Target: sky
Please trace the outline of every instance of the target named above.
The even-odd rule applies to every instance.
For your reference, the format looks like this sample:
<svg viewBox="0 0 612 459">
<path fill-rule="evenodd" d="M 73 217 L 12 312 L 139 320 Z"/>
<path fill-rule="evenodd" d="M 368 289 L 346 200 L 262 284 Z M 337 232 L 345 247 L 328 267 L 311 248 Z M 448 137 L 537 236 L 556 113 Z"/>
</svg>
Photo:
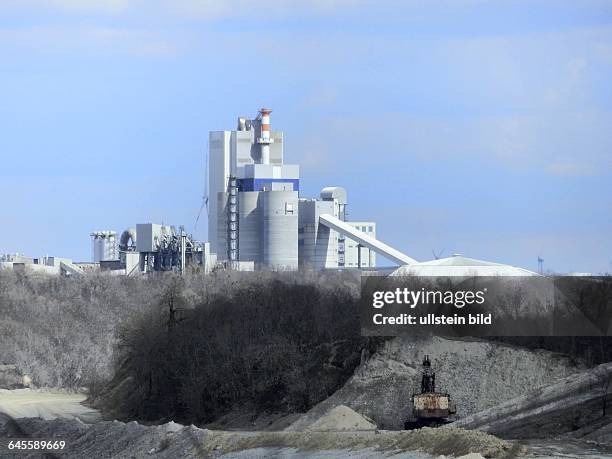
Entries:
<svg viewBox="0 0 612 459">
<path fill-rule="evenodd" d="M 275 0 L 1 0 L 0 9 L 0 253 L 65 256 L 80 261 L 91 260 L 90 231 L 111 229 L 119 232 L 140 222 L 159 222 L 185 226 L 196 238 L 207 240 L 205 215 L 195 224 L 204 193 L 208 131 L 234 129 L 238 115 L 254 117 L 261 106 L 272 107 L 271 127 L 285 132 L 285 163 L 301 164 L 301 196 L 315 197 L 323 186 L 344 186 L 348 191 L 350 219 L 377 221 L 377 238 L 421 261 L 456 253 L 536 270 L 538 256 L 543 257 L 546 271 L 612 273 L 612 1 L 476 0 L 403 1 L 309 0 L 294 2 Z"/>
</svg>

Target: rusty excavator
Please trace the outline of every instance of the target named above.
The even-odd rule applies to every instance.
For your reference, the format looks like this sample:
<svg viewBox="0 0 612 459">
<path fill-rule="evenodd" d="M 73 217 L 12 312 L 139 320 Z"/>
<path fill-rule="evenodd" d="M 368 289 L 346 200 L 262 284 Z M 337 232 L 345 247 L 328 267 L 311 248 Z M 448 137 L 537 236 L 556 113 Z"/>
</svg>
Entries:
<svg viewBox="0 0 612 459">
<path fill-rule="evenodd" d="M 406 430 L 410 430 L 425 427 L 437 427 L 454 421 L 455 407 L 448 393 L 436 392 L 436 388 L 435 373 L 432 368 L 429 356 L 426 355 L 422 363 L 423 371 L 422 369 L 421 388 L 420 393 L 413 393 L 412 398 L 411 415 L 405 422 L 404 426 Z"/>
</svg>

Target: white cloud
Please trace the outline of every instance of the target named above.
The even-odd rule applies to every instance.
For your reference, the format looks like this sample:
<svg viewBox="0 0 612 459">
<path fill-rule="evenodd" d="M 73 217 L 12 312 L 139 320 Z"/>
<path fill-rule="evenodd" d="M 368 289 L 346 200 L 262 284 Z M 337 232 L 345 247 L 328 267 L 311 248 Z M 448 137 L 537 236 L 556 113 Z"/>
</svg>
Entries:
<svg viewBox="0 0 612 459">
<path fill-rule="evenodd" d="M 561 177 L 608 174 L 612 169 L 612 161 L 609 152 L 612 147 L 612 133 L 609 128 L 612 123 L 612 113 L 603 112 L 569 113 L 548 112 L 544 116 L 531 114 L 507 116 L 486 115 L 482 116 L 428 116 L 421 114 L 377 112 L 375 117 L 364 115 L 327 117 L 313 121 L 311 125 L 304 126 L 304 132 L 318 133 L 313 140 L 306 135 L 297 141 L 293 149 L 301 161 L 307 162 L 315 150 L 318 160 L 310 166 L 325 169 L 329 167 L 331 158 L 337 163 L 350 162 L 357 167 L 372 167 L 371 152 L 384 152 L 385 157 L 399 166 L 409 168 L 413 160 L 440 162 L 449 160 L 495 162 L 517 170 L 536 170 Z"/>
<path fill-rule="evenodd" d="M 552 175 L 572 177 L 585 176 L 596 175 L 597 171 L 593 165 L 581 163 L 565 162 L 559 163 L 553 163 L 548 166 L 547 171 Z"/>
<path fill-rule="evenodd" d="M 302 28 L 287 30 L 273 28 L 267 33 L 252 29 L 221 31 L 204 27 L 179 29 L 157 28 L 152 30 L 78 25 L 58 27 L 36 27 L 0 30 L 0 48 L 11 43 L 37 50 L 42 49 L 163 56 L 187 50 L 191 58 L 224 59 L 227 72 L 249 68 L 256 74 L 263 61 L 250 51 L 256 46 L 275 58 L 264 63 L 277 83 L 308 90 L 300 98 L 298 109 L 312 118 L 310 132 L 317 132 L 317 140 L 303 139 L 300 147 L 305 164 L 315 167 L 345 153 L 358 160 L 359 152 L 383 150 L 391 155 L 438 159 L 465 157 L 483 158 L 503 162 L 514 167 L 535 167 L 554 175 L 576 175 L 609 171 L 612 140 L 610 102 L 609 96 L 593 86 L 593 77 L 611 71 L 612 57 L 612 27 L 607 26 L 514 34 L 504 36 L 428 37 L 365 32 L 353 29 L 316 33 Z M 349 8 L 367 4 L 354 0 L 287 2 L 279 0 L 248 1 L 244 0 L 156 0 L 146 4 L 141 0 L 115 0 L 107 3 L 100 0 L 91 4 L 113 3 L 116 9 L 133 13 L 146 10 L 167 11 L 179 17 L 206 20 L 237 16 L 254 17 L 340 13 Z M 406 98 L 419 83 L 432 100 L 430 106 L 410 109 L 412 101 Z M 377 115 L 376 119 L 356 113 L 355 97 Z M 78 0 L 53 0 L 76 12 Z M 337 115 L 342 104 L 354 111 L 349 117 Z M 229 54 L 240 55 L 240 59 L 226 59 Z M 395 136 L 380 136 L 385 132 L 400 133 Z M 50 3 L 26 0 L 26 4 Z M 410 63 L 415 55 L 418 62 L 413 67 Z M 394 113 L 385 105 L 391 101 Z M 445 110 L 456 113 L 447 116 Z"/>
<path fill-rule="evenodd" d="M 0 13 L 10 13 L 29 12 L 33 13 L 48 12 L 55 12 L 71 14 L 116 14 L 126 11 L 131 2 L 130 0 L 4 0 L 0 6 Z"/>
<path fill-rule="evenodd" d="M 171 56 L 177 51 L 174 44 L 159 33 L 144 29 L 134 29 L 118 27 L 84 26 L 47 26 L 45 27 L 25 27 L 9 29 L 0 29 L 0 50 L 5 49 L 9 52 L 19 49 L 37 53 L 63 53 L 67 51 L 75 51 L 84 56 L 105 54 L 110 55 L 132 55 L 150 57 Z"/>
<path fill-rule="evenodd" d="M 612 39 L 612 27 L 607 26 L 511 36 L 443 39 L 424 44 L 434 56 L 425 72 L 445 71 L 444 79 L 454 86 L 443 89 L 450 100 L 435 101 L 426 109 L 412 109 L 410 100 L 406 98 L 406 111 L 390 112 L 379 96 L 374 84 L 352 81 L 360 90 L 363 103 L 375 116 L 353 113 L 348 116 L 333 115 L 317 121 L 307 130 L 318 133 L 317 150 L 321 156 L 339 157 L 366 165 L 368 152 L 383 151 L 395 160 L 409 162 L 411 158 L 430 160 L 461 159 L 494 161 L 516 169 L 533 169 L 557 176 L 577 176 L 607 174 L 612 170 L 612 129 L 611 99 L 593 83 L 612 68 L 601 42 Z M 415 43 L 395 37 L 393 43 L 376 37 L 365 54 L 358 40 L 352 47 L 336 40 L 322 51 L 318 61 L 333 64 L 339 47 L 345 50 L 342 64 L 360 62 L 379 87 L 393 88 L 398 98 L 391 103 L 398 108 L 412 77 L 407 73 L 404 82 L 387 68 L 372 76 L 373 56 L 380 62 L 392 62 L 390 57 L 410 56 Z M 339 84 L 334 95 L 339 104 L 346 103 L 348 91 Z M 302 57 L 321 44 L 315 41 L 299 56 Z M 305 138 L 302 155 L 313 149 Z M 423 90 L 435 96 L 435 83 Z"/>
<path fill-rule="evenodd" d="M 335 14 L 346 8 L 358 6 L 366 2 L 359 0 L 303 0 L 299 2 L 291 2 L 284 0 L 262 0 L 258 1 L 246 0 L 163 0 L 159 3 L 163 8 L 191 19 L 212 20 L 230 17 L 237 17 L 278 18 L 312 16 Z"/>
<path fill-rule="evenodd" d="M 54 7 L 62 11 L 68 12 L 85 13 L 94 13 L 98 12 L 105 13 L 118 13 L 126 10 L 129 4 L 129 0 L 49 0 L 41 2 L 49 4 L 50 7 Z"/>
<path fill-rule="evenodd" d="M 4 0 L 0 6 L 0 13 L 17 13 L 22 12 L 35 13 L 48 12 L 73 15 L 112 14 L 132 13 L 138 16 L 160 15 L 173 14 L 182 19 L 213 20 L 229 17 L 242 17 L 273 18 L 300 17 L 307 15 L 321 15 L 334 14 L 340 12 L 345 8 L 358 6 L 366 2 L 359 0 L 303 0 L 299 2 L 291 2 L 284 0 L 262 0 L 258 1 L 248 0 Z"/>
</svg>

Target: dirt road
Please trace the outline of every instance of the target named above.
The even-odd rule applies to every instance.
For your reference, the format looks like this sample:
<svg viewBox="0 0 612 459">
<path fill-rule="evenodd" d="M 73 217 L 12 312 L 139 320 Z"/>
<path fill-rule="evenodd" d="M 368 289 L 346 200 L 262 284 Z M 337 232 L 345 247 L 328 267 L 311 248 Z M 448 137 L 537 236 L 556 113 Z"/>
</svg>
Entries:
<svg viewBox="0 0 612 459">
<path fill-rule="evenodd" d="M 85 423 L 94 423 L 101 419 L 100 414 L 96 410 L 86 407 L 81 403 L 86 399 L 86 395 L 79 393 L 72 393 L 60 391 L 23 389 L 9 390 L 0 389 L 0 413 L 3 413 L 14 419 L 19 418 L 34 418 L 39 417 L 45 420 L 49 420 L 58 418 L 77 419 Z"/>
</svg>

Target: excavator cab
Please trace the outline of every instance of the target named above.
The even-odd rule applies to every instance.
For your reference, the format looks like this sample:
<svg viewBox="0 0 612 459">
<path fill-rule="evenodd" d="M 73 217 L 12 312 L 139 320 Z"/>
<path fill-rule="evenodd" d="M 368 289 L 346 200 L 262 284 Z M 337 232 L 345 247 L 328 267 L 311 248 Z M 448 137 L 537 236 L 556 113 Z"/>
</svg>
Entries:
<svg viewBox="0 0 612 459">
<path fill-rule="evenodd" d="M 452 417 L 456 412 L 454 405 L 451 401 L 450 394 L 436 391 L 436 384 L 435 373 L 432 368 L 429 356 L 426 355 L 422 364 L 421 391 L 412 395 L 411 416 L 406 421 L 404 426 L 406 430 L 420 428 L 425 426 L 434 427 L 449 423 L 453 421 Z"/>
</svg>

